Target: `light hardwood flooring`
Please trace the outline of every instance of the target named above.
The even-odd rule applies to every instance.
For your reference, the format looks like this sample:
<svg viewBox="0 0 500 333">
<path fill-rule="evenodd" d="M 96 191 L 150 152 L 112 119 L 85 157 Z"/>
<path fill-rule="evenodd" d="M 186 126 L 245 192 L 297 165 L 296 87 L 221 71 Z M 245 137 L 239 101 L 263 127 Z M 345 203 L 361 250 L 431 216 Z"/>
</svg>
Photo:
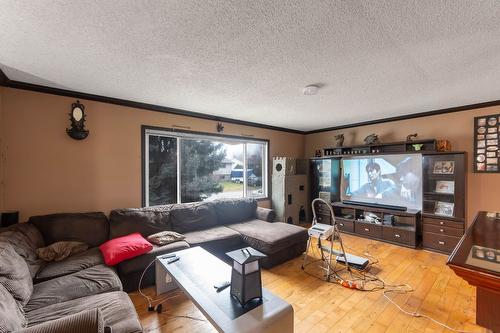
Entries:
<svg viewBox="0 0 500 333">
<path fill-rule="evenodd" d="M 401 312 L 384 298 L 382 291 L 366 292 L 352 290 L 333 283 L 328 283 L 307 274 L 301 269 L 302 256 L 271 269 L 263 271 L 263 286 L 293 304 L 295 319 L 295 332 L 440 332 L 452 332 L 424 318 L 413 318 Z M 395 284 L 407 283 L 415 289 L 412 293 L 388 295 L 409 312 L 417 311 L 430 316 L 456 329 L 478 332 L 490 332 L 475 324 L 475 288 L 457 276 L 446 265 L 447 255 L 421 250 L 415 250 L 344 234 L 343 238 L 347 253 L 371 255 L 380 261 L 370 270 L 388 283 Z M 138 293 L 130 293 L 145 332 L 217 332 L 186 296 L 179 290 L 156 297 L 154 288 L 146 288 L 145 293 L 155 298 L 157 302 L 167 298 L 163 303 L 164 313 L 147 312 L 146 303 Z M 321 270 L 314 264 L 307 267 L 306 271 L 321 276 Z M 196 320 L 175 316 L 190 316 L 201 320 Z"/>
</svg>

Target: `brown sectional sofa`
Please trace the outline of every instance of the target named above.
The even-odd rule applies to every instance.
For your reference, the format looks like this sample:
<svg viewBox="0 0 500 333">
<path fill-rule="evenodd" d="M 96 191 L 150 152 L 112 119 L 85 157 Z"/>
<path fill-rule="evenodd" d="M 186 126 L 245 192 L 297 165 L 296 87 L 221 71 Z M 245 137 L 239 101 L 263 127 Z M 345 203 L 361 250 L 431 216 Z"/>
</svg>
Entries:
<svg viewBox="0 0 500 333">
<path fill-rule="evenodd" d="M 146 267 L 156 256 L 189 247 L 200 246 L 224 260 L 228 260 L 224 253 L 241 247 L 252 246 L 269 256 L 262 261 L 263 268 L 270 268 L 297 256 L 305 251 L 308 236 L 307 230 L 301 227 L 280 222 L 274 222 L 275 215 L 273 210 L 259 207 L 254 199 L 224 199 L 208 202 L 167 205 L 142 208 L 118 209 L 110 212 L 110 239 L 139 231 L 144 237 L 163 230 L 173 230 L 186 236 L 184 241 L 160 247 L 155 246 L 152 252 L 118 264 L 118 272 L 125 290 L 129 291 L 137 289 L 140 277 Z M 154 285 L 154 265 L 145 273 L 141 286 Z"/>
<path fill-rule="evenodd" d="M 50 217 L 44 217 L 43 226 L 39 229 L 41 219 L 34 219 L 33 223 L 23 223 L 0 229 L 0 332 L 66 332 L 70 331 L 87 332 L 104 332 L 107 327 L 114 333 L 121 332 L 125 333 L 142 331 L 135 309 L 127 294 L 122 291 L 122 285 L 115 269 L 104 265 L 102 256 L 96 247 L 59 262 L 54 262 L 47 264 L 38 258 L 36 249 L 60 240 L 80 240 L 96 246 L 104 239 L 97 235 L 106 235 L 109 225 L 105 216 L 101 214 L 96 216 L 107 223 L 101 223 L 100 231 L 95 227 L 100 223 L 85 218 L 71 222 L 72 228 L 62 227 L 58 221 L 62 221 L 61 214 L 57 214 Z M 80 235 L 75 234 L 75 229 L 80 230 Z"/>
<path fill-rule="evenodd" d="M 140 277 L 146 267 L 159 255 L 195 246 L 200 246 L 226 260 L 225 252 L 245 246 L 251 246 L 269 255 L 262 263 L 266 269 L 304 253 L 307 241 L 307 229 L 279 222 L 274 222 L 274 211 L 258 207 L 255 200 L 245 199 L 232 200 L 228 199 L 207 202 L 112 210 L 108 219 L 103 213 L 79 213 L 57 214 L 31 217 L 28 222 L 0 229 L 0 318 L 8 313 L 7 320 L 0 320 L 0 333 L 18 330 L 25 332 L 54 332 L 76 331 L 70 327 L 79 327 L 79 332 L 103 332 L 105 327 L 111 328 L 113 333 L 142 331 L 134 307 L 125 291 L 137 290 Z M 144 237 L 165 230 L 172 230 L 185 235 L 185 240 L 162 246 L 156 246 L 148 253 L 120 263 L 115 267 L 106 267 L 98 246 L 108 240 L 139 231 Z M 37 257 L 35 249 L 63 240 L 83 241 L 91 246 L 87 251 L 69 257 L 63 261 L 46 263 Z M 154 264 L 145 274 L 142 287 L 154 284 Z M 15 267 L 12 273 L 2 267 Z"/>
</svg>

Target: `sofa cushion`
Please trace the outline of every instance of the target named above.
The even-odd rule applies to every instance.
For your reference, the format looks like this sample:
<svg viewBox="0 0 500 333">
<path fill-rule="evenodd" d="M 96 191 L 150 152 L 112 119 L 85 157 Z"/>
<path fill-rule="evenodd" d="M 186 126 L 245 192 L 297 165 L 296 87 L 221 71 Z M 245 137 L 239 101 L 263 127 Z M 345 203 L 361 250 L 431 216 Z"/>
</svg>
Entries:
<svg viewBox="0 0 500 333">
<path fill-rule="evenodd" d="M 307 242 L 308 236 L 307 229 L 299 226 L 279 222 L 271 223 L 260 220 L 252 220 L 250 221 L 229 225 L 228 227 L 240 233 L 245 243 L 254 248 L 266 254 L 270 254 L 274 253 L 301 242 Z"/>
<path fill-rule="evenodd" d="M 47 262 L 54 261 L 59 261 L 63 260 L 72 255 L 80 253 L 88 250 L 89 246 L 83 242 L 67 241 L 61 241 L 52 244 L 46 247 L 41 248 L 37 249 L 37 253 L 40 258 Z"/>
<path fill-rule="evenodd" d="M 122 286 L 118 276 L 113 268 L 102 265 L 91 267 L 69 275 L 63 276 L 39 283 L 35 284 L 31 298 L 24 308 L 25 311 L 31 311 L 49 305 L 87 296 L 113 291 L 118 291 L 122 290 Z"/>
<path fill-rule="evenodd" d="M 0 333 L 9 332 L 21 329 L 26 326 L 27 322 L 23 312 L 18 304 L 13 297 L 7 290 L 4 286 L 0 284 Z"/>
<path fill-rule="evenodd" d="M 22 332 L 14 332 L 17 333 L 64 333 L 68 332 L 89 333 L 106 333 L 104 324 L 100 310 L 95 308 L 85 311 L 84 311 L 71 315 L 54 320 L 45 322 L 41 324 L 23 329 Z"/>
<path fill-rule="evenodd" d="M 255 199 L 244 198 L 242 199 L 224 199 L 216 200 L 212 202 L 214 204 L 216 213 L 217 215 L 218 223 L 223 225 L 242 222 L 243 221 L 254 219 L 256 216 L 257 203 Z"/>
<path fill-rule="evenodd" d="M 88 250 L 69 257 L 61 261 L 48 263 L 40 269 L 35 278 L 35 282 L 39 282 L 66 275 L 83 270 L 87 268 L 105 263 L 103 257 L 98 247 L 95 247 Z"/>
<path fill-rule="evenodd" d="M 136 257 L 119 263 L 117 267 L 120 274 L 121 275 L 129 274 L 133 272 L 142 271 L 158 256 L 168 253 L 178 251 L 184 249 L 189 248 L 189 244 L 184 241 L 178 241 L 165 245 L 161 246 L 157 246 L 153 244 L 153 248 L 150 252 Z"/>
<path fill-rule="evenodd" d="M 258 219 L 269 222 L 274 222 L 276 215 L 275 211 L 272 209 L 265 208 L 261 207 L 257 207 L 256 212 L 256 219 Z"/>
<path fill-rule="evenodd" d="M 46 244 L 51 244 L 60 241 L 79 241 L 87 243 L 92 247 L 98 246 L 108 240 L 109 234 L 109 223 L 106 216 L 101 212 L 93 212 L 89 213 L 63 213 L 40 216 L 33 216 L 29 218 L 29 222 L 33 223 L 41 232 Z"/>
<path fill-rule="evenodd" d="M 89 309 L 98 308 L 101 312 L 105 326 L 110 326 L 113 333 L 126 333 L 141 332 L 142 328 L 137 317 L 137 314 L 131 301 L 127 294 L 121 291 L 117 291 L 107 293 L 79 298 L 61 303 L 54 304 L 31 311 L 25 313 L 30 327 L 47 321 L 54 320 L 81 312 Z"/>
<path fill-rule="evenodd" d="M 31 277 L 34 278 L 39 269 L 45 262 L 37 256 L 36 251 L 39 248 L 45 246 L 45 244 L 41 233 L 32 223 L 19 223 L 5 228 L 0 228 L 0 242 L 6 242 L 11 244 L 16 252 L 25 260 L 29 268 Z"/>
<path fill-rule="evenodd" d="M 208 202 L 195 202 L 197 203 L 178 204 L 173 206 L 171 212 L 171 221 L 173 230 L 183 234 L 188 232 L 210 228 L 217 225 L 217 217 L 213 205 Z"/>
<path fill-rule="evenodd" d="M 26 263 L 20 255 L 16 253 L 13 247 L 9 243 L 2 242 L 0 245 L 0 282 L 12 295 L 17 302 L 24 306 L 29 300 L 33 290 L 33 284 L 29 269 Z"/>
<path fill-rule="evenodd" d="M 170 220 L 170 212 L 172 205 L 162 205 L 160 206 L 153 206 L 141 208 L 137 208 L 117 209 L 110 212 L 110 239 L 127 235 L 133 232 L 138 232 L 145 236 L 147 236 L 165 230 L 171 229 Z"/>
<path fill-rule="evenodd" d="M 125 260 L 130 259 L 151 251 L 153 248 L 152 244 L 147 241 L 140 233 L 133 233 L 129 235 L 116 238 L 108 241 L 100 246 L 99 247 L 104 258 L 105 263 L 110 266 L 115 265 Z"/>
<path fill-rule="evenodd" d="M 153 244 L 160 246 L 183 240 L 185 236 L 176 232 L 172 231 L 163 231 L 147 236 L 147 240 Z"/>
<path fill-rule="evenodd" d="M 191 246 L 201 246 L 208 249 L 217 248 L 230 248 L 237 245 L 241 244 L 241 235 L 237 232 L 224 226 L 218 226 L 207 229 L 198 231 L 189 232 L 184 234 L 186 236 L 185 241 Z"/>
</svg>

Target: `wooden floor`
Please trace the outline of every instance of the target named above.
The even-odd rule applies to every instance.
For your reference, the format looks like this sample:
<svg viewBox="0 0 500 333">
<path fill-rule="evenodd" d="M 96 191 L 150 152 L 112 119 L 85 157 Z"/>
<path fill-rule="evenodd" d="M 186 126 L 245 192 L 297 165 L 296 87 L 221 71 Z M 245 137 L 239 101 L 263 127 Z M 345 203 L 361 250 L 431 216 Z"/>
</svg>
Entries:
<svg viewBox="0 0 500 333">
<path fill-rule="evenodd" d="M 404 314 L 384 298 L 382 291 L 366 292 L 351 290 L 336 284 L 317 279 L 301 270 L 302 258 L 297 258 L 263 273 L 263 282 L 264 286 L 293 305 L 295 313 L 295 332 L 451 332 L 424 318 L 414 318 Z M 353 236 L 345 235 L 343 239 L 349 253 L 374 257 L 380 261 L 370 270 L 389 284 L 398 284 L 407 283 L 415 289 L 412 293 L 398 295 L 392 294 L 388 295 L 405 309 L 412 312 L 416 311 L 430 316 L 456 329 L 478 332 L 490 332 L 485 329 L 475 325 L 475 288 L 457 276 L 445 265 L 447 256 L 423 250 L 415 250 Z M 130 294 L 138 313 L 145 332 L 217 332 L 185 295 L 179 290 L 156 297 L 153 287 L 144 291 L 159 302 L 164 299 L 170 298 L 163 302 L 164 314 L 147 312 L 145 301 L 136 293 Z M 313 274 L 321 275 L 321 270 L 314 264 L 307 267 L 306 271 Z M 189 316 L 193 318 L 180 317 Z"/>
</svg>

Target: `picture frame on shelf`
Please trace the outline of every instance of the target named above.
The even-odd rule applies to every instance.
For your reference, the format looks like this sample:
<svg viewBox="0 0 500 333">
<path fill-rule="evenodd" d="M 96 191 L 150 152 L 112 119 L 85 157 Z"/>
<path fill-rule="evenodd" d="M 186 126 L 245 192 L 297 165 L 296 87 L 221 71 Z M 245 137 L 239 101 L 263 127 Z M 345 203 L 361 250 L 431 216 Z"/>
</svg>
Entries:
<svg viewBox="0 0 500 333">
<path fill-rule="evenodd" d="M 433 174 L 441 174 L 452 175 L 454 174 L 455 166 L 455 162 L 453 161 L 435 161 L 433 168 Z"/>
<path fill-rule="evenodd" d="M 436 215 L 451 217 L 453 216 L 454 210 L 454 203 L 444 202 L 440 201 L 436 201 L 434 213 Z"/>
<path fill-rule="evenodd" d="M 436 193 L 445 194 L 454 194 L 455 186 L 455 182 L 453 181 L 437 180 L 439 181 L 436 181 L 435 191 Z"/>
</svg>

